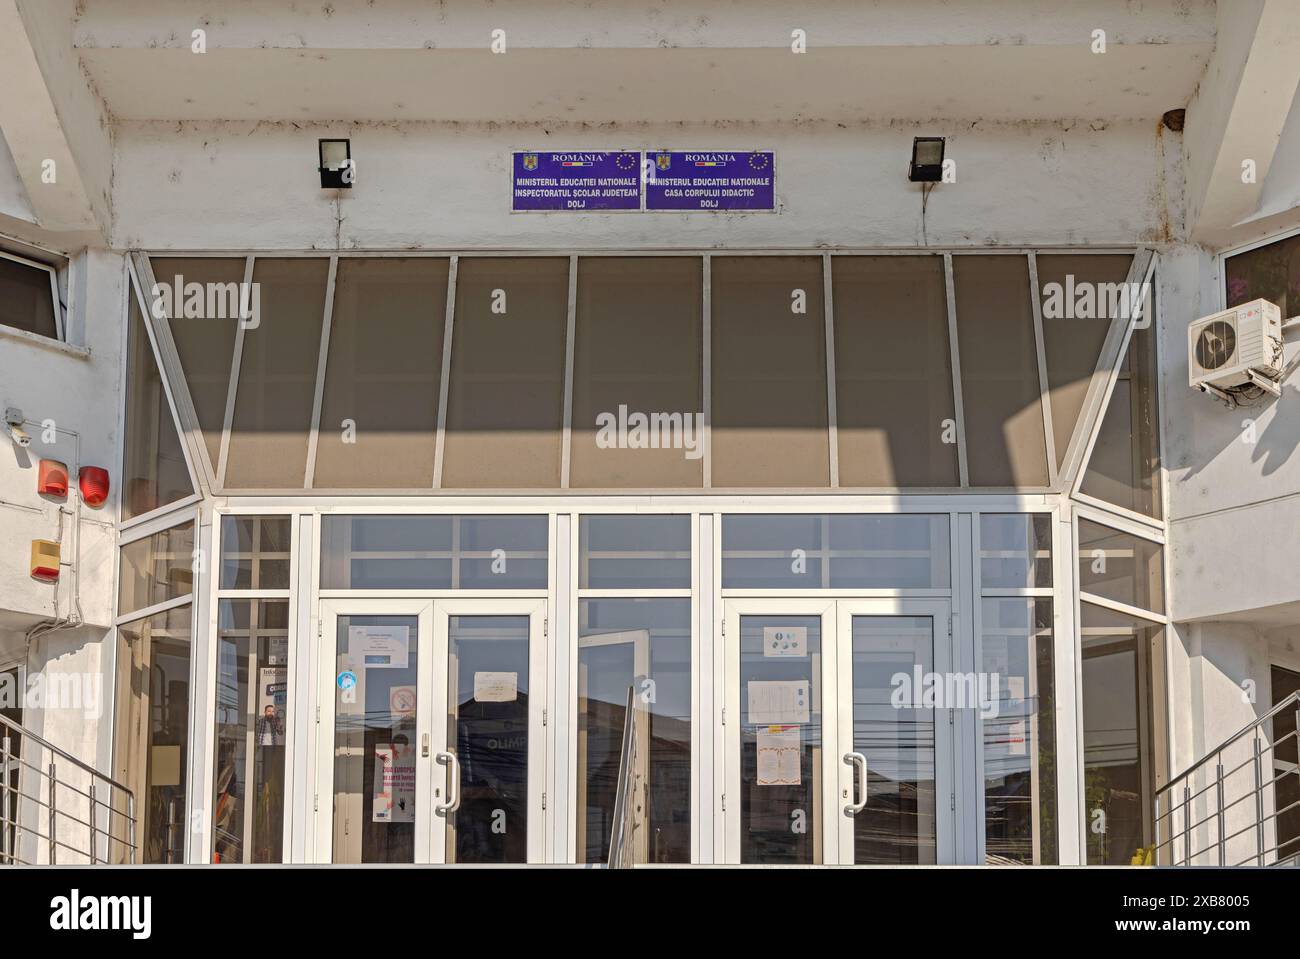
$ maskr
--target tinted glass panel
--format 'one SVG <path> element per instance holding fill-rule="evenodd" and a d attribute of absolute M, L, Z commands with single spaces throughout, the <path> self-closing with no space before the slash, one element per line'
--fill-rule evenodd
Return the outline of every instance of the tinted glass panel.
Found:
<path fill-rule="evenodd" d="M 215 725 L 216 756 L 212 830 L 212 862 L 217 863 L 281 863 L 283 852 L 285 756 L 289 717 L 288 600 L 219 600 Z"/>
<path fill-rule="evenodd" d="M 691 542 L 690 517 L 685 515 L 624 515 L 584 516 L 580 520 L 579 586 L 584 589 L 633 588 L 691 588 Z"/>
<path fill-rule="evenodd" d="M 980 584 L 983 589 L 1048 587 L 1052 586 L 1051 519 L 1049 514 L 982 514 L 980 518 Z"/>
<path fill-rule="evenodd" d="M 194 524 L 187 524 L 156 533 L 122 546 L 120 552 L 118 615 L 122 616 L 153 605 L 191 593 L 193 585 Z"/>
<path fill-rule="evenodd" d="M 151 263 L 156 283 L 171 288 L 169 325 L 212 467 L 217 468 L 228 393 L 230 373 L 240 314 L 246 263 L 244 258 L 195 257 L 191 258 L 152 258 Z M 251 288 L 244 302 L 246 314 L 251 315 Z"/>
<path fill-rule="evenodd" d="M 1027 259 L 1022 256 L 966 255 L 953 257 L 953 264 L 969 478 L 972 486 L 1042 487 L 1048 484 L 1047 459 Z"/>
<path fill-rule="evenodd" d="M 571 487 L 701 487 L 703 480 L 702 435 L 699 429 L 702 404 L 702 260 L 697 257 L 587 257 L 578 260 L 577 301 L 572 418 Z"/>
<path fill-rule="evenodd" d="M 761 515 L 736 514 L 723 516 L 722 587 L 727 588 L 943 588 L 950 582 L 949 521 L 948 516 L 881 514 L 807 514 Z"/>
<path fill-rule="evenodd" d="M 324 258 L 260 259 L 255 261 L 253 282 L 259 284 L 260 308 L 256 327 L 245 330 L 226 472 L 226 486 L 233 488 L 300 488 L 304 485 L 308 441 L 313 409 L 329 263 Z"/>
<path fill-rule="evenodd" d="M 288 589 L 290 585 L 291 537 L 290 517 L 285 516 L 223 516 L 222 520 L 220 585 L 222 589 Z"/>
<path fill-rule="evenodd" d="M 459 259 L 442 481 L 443 488 L 558 488 L 560 484 L 569 265 L 568 258 L 514 258 L 494 257 Z"/>
<path fill-rule="evenodd" d="M 644 803 L 635 806 L 633 837 L 633 862 L 690 862 L 691 827 L 691 662 L 690 599 L 583 599 L 579 606 L 578 722 L 578 862 L 607 862 L 623 744 L 629 688 L 633 690 L 632 734 L 636 737 L 636 773 L 645 784 Z"/>
<path fill-rule="evenodd" d="M 715 487 L 823 487 L 829 485 L 829 460 L 823 281 L 821 257 L 756 257 L 713 257 L 712 262 L 712 392 L 711 433 L 712 482 Z"/>
<path fill-rule="evenodd" d="M 941 256 L 832 257 L 833 301 L 840 486 L 883 487 L 954 487 L 959 483 L 954 411 L 944 266 Z"/>
<path fill-rule="evenodd" d="M 548 521 L 546 516 L 333 516 L 324 518 L 322 537 L 322 589 L 404 588 L 546 588 L 548 579 L 547 553 Z"/>
<path fill-rule="evenodd" d="M 438 258 L 342 258 L 338 264 L 313 485 L 317 488 L 428 488 L 432 485 L 446 307 L 449 260 Z"/>
<path fill-rule="evenodd" d="M 1014 598 L 985 598 L 981 605 L 982 669 L 990 688 L 989 702 L 981 704 L 984 763 L 984 804 L 986 861 L 990 863 L 1056 864 L 1057 860 L 1056 759 L 1052 608 L 1050 599 Z"/>
<path fill-rule="evenodd" d="M 1115 316 L 1123 312 L 1119 299 L 1132 259 L 1129 255 L 1040 254 L 1036 258 L 1042 313 L 1043 340 L 1051 405 L 1053 429 L 1058 466 L 1063 462 L 1105 339 Z"/>
<path fill-rule="evenodd" d="M 133 291 L 129 296 L 129 322 L 126 397 L 126 419 L 122 505 L 122 518 L 127 519 L 144 514 L 190 495 L 194 492 L 171 407 L 164 389 L 153 349 Z"/>
<path fill-rule="evenodd" d="M 1227 258 L 1225 262 L 1226 303 L 1230 308 L 1260 297 L 1279 306 L 1283 319 L 1300 314 L 1300 234 Z"/>
<path fill-rule="evenodd" d="M 1159 544 L 1105 527 L 1081 518 L 1078 524 L 1078 540 L 1079 587 L 1081 591 L 1149 610 L 1163 613 L 1163 550 Z"/>

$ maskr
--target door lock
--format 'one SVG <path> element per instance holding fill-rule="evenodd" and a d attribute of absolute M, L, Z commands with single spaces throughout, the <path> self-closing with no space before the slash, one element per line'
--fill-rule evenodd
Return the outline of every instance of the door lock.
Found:
<path fill-rule="evenodd" d="M 422 745 L 421 756 L 427 758 L 430 754 L 430 741 L 428 733 L 424 733 L 422 737 Z"/>

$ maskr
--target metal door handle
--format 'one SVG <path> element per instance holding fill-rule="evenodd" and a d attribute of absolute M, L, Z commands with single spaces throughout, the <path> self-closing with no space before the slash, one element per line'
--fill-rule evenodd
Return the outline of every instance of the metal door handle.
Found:
<path fill-rule="evenodd" d="M 447 790 L 448 798 L 446 802 L 435 804 L 435 814 L 446 815 L 456 811 L 460 804 L 460 768 L 456 754 L 449 752 L 438 752 L 435 757 L 437 763 L 448 765 L 447 784 Z"/>
<path fill-rule="evenodd" d="M 856 815 L 867 805 L 867 763 L 864 755 L 858 752 L 848 752 L 843 755 L 843 762 L 851 766 L 856 767 L 853 784 L 854 795 L 858 795 L 858 783 L 861 787 L 860 799 L 845 805 L 844 809 L 845 815 Z"/>

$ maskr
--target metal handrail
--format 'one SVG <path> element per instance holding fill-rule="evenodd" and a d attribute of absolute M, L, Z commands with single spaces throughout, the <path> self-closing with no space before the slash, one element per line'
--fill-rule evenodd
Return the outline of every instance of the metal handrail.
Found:
<path fill-rule="evenodd" d="M 612 828 L 607 862 L 608 868 L 632 868 L 635 860 L 635 848 L 634 841 L 637 824 L 635 814 L 636 771 L 638 759 L 634 715 L 635 687 L 629 686 L 627 697 L 622 745 L 612 821 Z"/>
<path fill-rule="evenodd" d="M 132 790 L 7 717 L 0 715 L 0 865 L 27 865 L 38 861 L 35 849 L 46 845 L 49 864 L 57 864 L 59 848 L 73 852 L 91 865 L 111 861 L 115 846 L 125 852 L 125 862 L 134 864 L 137 855 L 135 801 Z M 19 737 L 24 749 L 34 746 L 49 753 L 50 762 L 43 768 L 12 751 L 13 736 Z M 60 822 L 85 828 L 90 839 L 86 847 L 75 845 L 59 829 Z M 69 766 L 89 776 L 89 790 L 79 788 L 66 777 Z M 23 806 L 27 803 L 45 828 L 24 821 Z M 35 790 L 23 791 L 24 772 L 29 772 L 37 778 Z M 33 850 L 27 858 L 19 854 L 19 846 L 25 844 Z M 115 833 L 114 825 L 125 825 L 126 839 Z M 106 787 L 107 799 L 97 797 L 97 786 Z M 125 813 L 115 805 L 115 800 L 125 800 Z M 11 782 L 11 772 L 18 772 L 18 784 Z M 104 855 L 99 854 L 101 836 L 104 841 Z M 85 806 L 83 819 L 77 807 Z M 99 826 L 102 810 L 105 826 Z"/>
<path fill-rule="evenodd" d="M 1258 865 L 1265 865 L 1268 854 L 1280 852 L 1285 844 L 1300 841 L 1299 837 L 1266 844 L 1265 829 L 1271 822 L 1275 829 L 1282 815 L 1300 806 L 1296 802 L 1265 812 L 1265 799 L 1276 798 L 1276 787 L 1292 775 L 1300 787 L 1300 764 L 1275 776 L 1271 766 L 1266 777 L 1262 765 L 1266 757 L 1291 741 L 1300 747 L 1300 692 L 1294 692 L 1237 731 L 1154 792 L 1154 863 L 1173 865 L 1190 865 L 1211 854 L 1216 865 L 1243 865 L 1252 860 Z M 1256 834 L 1255 851 L 1240 862 L 1229 863 L 1227 845 L 1252 831 Z M 1227 783 L 1249 766 L 1253 771 L 1252 785 L 1230 800 L 1227 795 Z M 1271 723 L 1289 710 L 1295 715 L 1296 729 L 1275 738 Z M 1249 757 L 1225 770 L 1224 754 L 1235 746 L 1249 744 Z M 1205 786 L 1196 789 L 1192 777 L 1202 770 L 1208 772 L 1213 768 L 1213 776 Z M 1272 864 L 1297 861 L 1296 852 L 1277 857 Z M 1200 835 L 1208 831 L 1213 823 L 1213 839 L 1199 846 Z M 1199 818 L 1193 808 L 1194 800 L 1206 814 Z M 1229 825 L 1227 813 L 1242 817 Z M 1253 800 L 1253 809 L 1241 807 L 1248 800 Z"/>

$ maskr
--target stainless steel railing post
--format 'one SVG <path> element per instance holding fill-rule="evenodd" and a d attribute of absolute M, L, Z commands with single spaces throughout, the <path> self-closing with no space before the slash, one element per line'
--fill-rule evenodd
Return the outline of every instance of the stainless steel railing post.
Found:
<path fill-rule="evenodd" d="M 49 786 L 48 791 L 49 812 L 48 825 L 49 861 L 51 865 L 56 864 L 56 781 L 57 772 L 55 763 L 51 762 L 48 767 Z"/>

